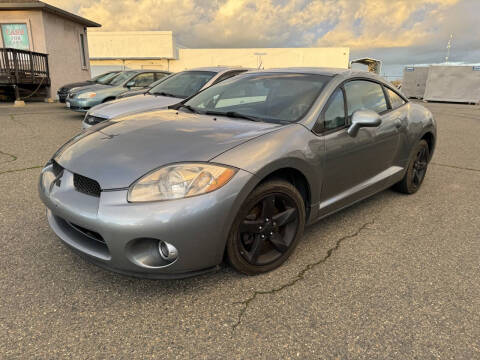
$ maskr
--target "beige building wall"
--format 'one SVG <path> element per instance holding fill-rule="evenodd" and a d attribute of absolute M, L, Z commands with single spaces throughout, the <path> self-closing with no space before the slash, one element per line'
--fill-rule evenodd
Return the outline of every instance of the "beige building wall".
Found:
<path fill-rule="evenodd" d="M 252 68 L 256 68 L 260 67 L 264 69 L 282 67 L 325 67 L 348 68 L 349 60 L 349 48 L 248 48 L 246 49 L 179 49 L 179 59 L 170 62 L 170 70 L 175 72 L 196 67 L 211 66 L 240 66 Z"/>
<path fill-rule="evenodd" d="M 172 59 L 177 57 L 175 40 L 171 31 L 142 31 L 112 32 L 92 31 L 89 33 L 90 47 L 90 54 L 92 59 L 157 59 L 161 58 L 168 59 Z"/>
<path fill-rule="evenodd" d="M 53 98 L 58 90 L 63 84 L 91 79 L 88 48 L 87 32 L 83 25 L 71 21 L 47 12 L 43 12 L 43 20 L 45 32 L 49 36 L 46 36 L 46 41 L 51 80 L 51 95 Z M 80 34 L 84 35 L 85 46 L 86 66 L 82 65 L 82 55 Z"/>
<path fill-rule="evenodd" d="M 91 59 L 92 76 L 111 70 L 146 69 L 166 70 L 176 72 L 199 67 L 224 65 L 231 66 L 240 66 L 252 68 L 258 68 L 261 62 L 262 68 L 291 67 L 325 67 L 348 68 L 349 58 L 349 48 L 273 48 L 271 49 L 179 49 L 179 59 L 123 59 Z M 265 53 L 268 55 L 253 55 L 256 53 Z"/>
<path fill-rule="evenodd" d="M 169 31 L 143 31 L 115 32 L 89 31 L 90 58 L 93 76 L 111 70 L 146 69 L 155 69 L 176 72 L 197 67 L 214 66 L 241 66 L 251 68 L 302 67 L 325 67 L 348 68 L 349 64 L 349 48 L 344 47 L 326 48 L 254 48 L 232 49 L 192 49 L 178 48 L 173 33 Z"/>

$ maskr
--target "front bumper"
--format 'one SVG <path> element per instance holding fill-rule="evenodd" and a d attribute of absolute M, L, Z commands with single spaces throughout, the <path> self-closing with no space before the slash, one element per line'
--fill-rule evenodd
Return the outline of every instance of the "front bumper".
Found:
<path fill-rule="evenodd" d="M 74 98 L 70 97 L 67 97 L 65 102 L 69 105 L 66 106 L 71 110 L 79 112 L 86 112 L 92 107 L 101 103 L 101 100 L 93 98 L 87 99 L 80 99 L 76 97 Z"/>
<path fill-rule="evenodd" d="M 248 191 L 244 192 L 253 175 L 240 169 L 232 180 L 222 188 L 208 194 L 185 199 L 146 203 L 127 203 L 127 189 L 111 191 L 102 191 L 99 198 L 78 192 L 74 187 L 73 174 L 65 169 L 60 179 L 56 178 L 51 164 L 41 171 L 39 186 L 39 193 L 42 200 L 47 207 L 47 216 L 51 228 L 64 243 L 98 265 L 113 271 L 138 277 L 157 278 L 175 278 L 191 276 L 203 271 L 217 267 L 222 261 L 227 237 L 232 223 Z M 171 263 L 165 263 L 159 255 L 158 240 L 163 240 L 175 246 L 178 251 L 178 258 Z"/>

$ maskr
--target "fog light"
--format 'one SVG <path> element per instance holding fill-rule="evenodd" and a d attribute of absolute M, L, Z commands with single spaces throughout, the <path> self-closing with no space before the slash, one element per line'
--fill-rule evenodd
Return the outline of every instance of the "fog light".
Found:
<path fill-rule="evenodd" d="M 176 248 L 172 245 L 166 242 L 160 240 L 158 245 L 160 254 L 163 259 L 168 261 L 172 261 L 176 259 L 178 255 L 178 252 Z"/>

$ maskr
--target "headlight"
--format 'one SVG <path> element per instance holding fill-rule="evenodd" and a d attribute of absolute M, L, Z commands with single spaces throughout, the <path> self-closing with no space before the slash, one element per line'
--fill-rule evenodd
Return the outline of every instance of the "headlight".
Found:
<path fill-rule="evenodd" d="M 218 165 L 199 163 L 182 163 L 163 167 L 146 175 L 133 184 L 130 188 L 128 194 L 128 202 L 141 202 L 167 200 L 184 198 L 211 192 L 223 186 L 233 177 L 237 170 L 232 168 Z"/>
<path fill-rule="evenodd" d="M 96 96 L 96 93 L 94 92 L 85 92 L 87 93 L 83 93 L 77 96 L 79 97 L 77 98 L 81 99 L 92 98 Z"/>

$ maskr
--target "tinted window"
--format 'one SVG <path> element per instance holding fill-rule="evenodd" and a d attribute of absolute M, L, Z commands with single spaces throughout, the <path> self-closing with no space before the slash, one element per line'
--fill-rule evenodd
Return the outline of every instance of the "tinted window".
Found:
<path fill-rule="evenodd" d="M 151 84 L 154 80 L 154 74 L 152 73 L 143 73 L 141 74 L 140 74 L 134 78 L 135 83 L 134 86 L 137 87 L 145 87 Z"/>
<path fill-rule="evenodd" d="M 162 73 L 158 72 L 160 73 L 155 73 L 155 81 L 157 81 L 161 79 L 163 79 L 169 74 L 165 73 Z"/>
<path fill-rule="evenodd" d="M 122 72 L 114 78 L 113 79 L 109 84 L 113 86 L 118 86 L 123 84 L 124 82 L 135 74 L 135 72 L 131 71 L 125 71 L 127 72 Z"/>
<path fill-rule="evenodd" d="M 393 109 L 397 108 L 405 104 L 405 101 L 396 93 L 390 89 L 386 88 L 390 101 L 391 105 Z"/>
<path fill-rule="evenodd" d="M 102 84 L 107 84 L 111 82 L 119 73 L 120 72 L 113 72 L 109 73 L 102 75 L 96 79 L 96 82 Z"/>
<path fill-rule="evenodd" d="M 324 113 L 324 129 L 334 129 L 338 127 L 344 126 L 346 122 L 345 119 L 345 113 L 344 100 L 343 93 L 341 89 L 337 89 L 332 96 L 326 109 Z"/>
<path fill-rule="evenodd" d="M 246 71 L 242 70 L 239 70 L 241 71 L 236 70 L 238 71 L 233 71 L 227 72 L 222 75 L 214 81 L 214 84 L 216 84 L 220 82 L 235 76 Z"/>
<path fill-rule="evenodd" d="M 291 73 L 266 73 L 246 74 L 232 78 L 208 88 L 189 100 L 186 104 L 200 111 L 235 112 L 259 118 L 264 120 L 293 122 L 298 120 L 304 116 L 310 108 L 324 86 L 330 79 L 330 77 L 319 75 Z"/>
<path fill-rule="evenodd" d="M 351 81 L 345 84 L 344 89 L 345 87 L 348 109 L 348 116 L 351 116 L 355 111 L 363 109 L 372 110 L 378 113 L 380 113 L 387 110 L 387 105 L 381 85 L 370 81 L 357 80 L 355 81 Z"/>
<path fill-rule="evenodd" d="M 191 96 L 198 92 L 206 83 L 217 74 L 213 72 L 203 71 L 185 71 L 173 75 L 166 79 L 156 86 L 151 89 L 149 93 L 162 93 L 181 98 L 186 98 Z"/>

